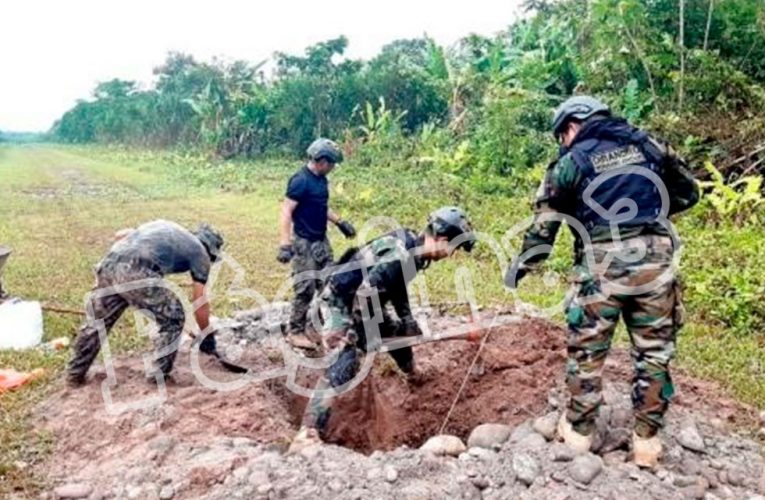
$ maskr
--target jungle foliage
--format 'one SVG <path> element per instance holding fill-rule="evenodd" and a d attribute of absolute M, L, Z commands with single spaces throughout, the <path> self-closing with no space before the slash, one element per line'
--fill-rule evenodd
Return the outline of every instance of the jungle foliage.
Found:
<path fill-rule="evenodd" d="M 704 161 L 713 162 L 728 180 L 762 172 L 765 156 L 757 147 L 765 141 L 765 90 L 765 4 L 759 0 L 527 0 L 525 16 L 494 37 L 469 35 L 450 47 L 442 47 L 429 38 L 393 41 L 369 62 L 344 57 L 349 41 L 342 36 L 307 48 L 303 55 L 275 54 L 272 63 L 216 60 L 203 63 L 186 54 L 172 53 L 156 71 L 156 84 L 144 90 L 134 82 L 116 79 L 98 84 L 91 98 L 80 102 L 58 120 L 52 131 L 60 141 L 79 143 L 91 142 L 196 149 L 215 157 L 299 154 L 315 136 L 329 136 L 342 141 L 350 157 L 362 165 L 394 164 L 429 168 L 460 177 L 486 191 L 509 190 L 529 177 L 529 168 L 547 162 L 554 148 L 548 129 L 551 108 L 573 93 L 586 92 L 600 96 L 627 118 L 664 136 L 690 157 L 698 173 L 708 176 Z"/>

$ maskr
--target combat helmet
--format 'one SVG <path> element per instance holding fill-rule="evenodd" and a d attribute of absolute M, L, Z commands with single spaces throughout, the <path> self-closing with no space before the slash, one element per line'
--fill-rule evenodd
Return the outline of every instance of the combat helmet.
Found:
<path fill-rule="evenodd" d="M 469 221 L 467 215 L 461 208 L 454 206 L 446 206 L 438 209 L 429 215 L 426 231 L 434 236 L 445 236 L 456 245 L 456 249 L 462 248 L 469 253 L 475 245 L 476 239 L 472 226 Z"/>
<path fill-rule="evenodd" d="M 584 121 L 595 115 L 600 114 L 607 116 L 611 114 L 610 108 L 605 104 L 599 100 L 590 96 L 583 95 L 571 97 L 558 106 L 554 113 L 553 124 L 553 134 L 557 137 L 562 133 L 566 124 L 572 119 Z"/>
<path fill-rule="evenodd" d="M 319 138 L 310 145 L 307 150 L 307 154 L 310 159 L 316 161 L 320 160 L 324 158 L 335 164 L 342 163 L 344 159 L 343 154 L 339 146 L 334 141 L 324 138 Z"/>

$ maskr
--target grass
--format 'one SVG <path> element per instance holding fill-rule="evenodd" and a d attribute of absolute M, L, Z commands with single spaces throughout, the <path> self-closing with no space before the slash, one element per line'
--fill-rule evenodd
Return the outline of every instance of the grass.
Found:
<path fill-rule="evenodd" d="M 190 226 L 205 220 L 218 227 L 227 238 L 227 251 L 244 269 L 244 285 L 271 299 L 289 276 L 288 268 L 275 263 L 279 204 L 287 178 L 299 164 L 295 161 L 239 162 L 211 163 L 190 154 L 37 145 L 24 147 L 0 147 L 0 198 L 3 204 L 0 220 L 0 242 L 15 249 L 3 276 L 6 288 L 15 295 L 69 308 L 80 308 L 93 280 L 91 269 L 106 252 L 116 230 L 160 217 Z M 684 261 L 691 321 L 680 339 L 680 364 L 693 373 L 717 380 L 743 401 L 765 407 L 765 350 L 762 345 L 762 310 L 764 255 L 761 249 L 765 234 L 759 227 L 706 226 L 701 208 L 678 223 L 687 245 Z M 366 168 L 345 164 L 332 173 L 332 206 L 361 229 L 373 217 L 389 216 L 414 229 L 421 229 L 428 212 L 443 204 L 458 204 L 466 208 L 478 229 L 500 242 L 508 229 L 529 216 L 533 188 L 519 197 L 477 194 L 457 178 L 410 168 Z M 0 495 L 35 492 L 45 479 L 30 475 L 20 462 L 33 464 L 45 458 L 52 439 L 29 422 L 30 410 L 57 384 L 68 353 L 47 354 L 33 350 L 22 352 L 0 351 L 0 366 L 20 369 L 47 368 L 45 376 L 24 389 L 0 396 Z M 430 302 L 455 302 L 454 273 L 459 266 L 471 269 L 478 301 L 483 304 L 501 304 L 513 301 L 502 285 L 502 264 L 486 244 L 472 254 L 434 265 L 424 275 Z M 548 284 L 541 277 L 531 276 L 523 282 L 521 297 L 543 308 L 559 303 L 565 291 L 565 274 L 570 265 L 571 236 L 563 234 L 547 267 L 561 278 Z M 74 316 L 45 314 L 46 339 L 75 335 L 80 319 Z M 225 268 L 212 307 L 217 316 L 254 305 L 222 294 L 234 273 Z M 144 346 L 145 340 L 130 334 L 130 317 L 119 324 L 110 341 L 113 350 L 124 353 Z M 334 229 L 330 230 L 337 256 L 349 245 Z M 379 233 L 384 226 L 367 227 L 369 237 Z M 517 250 L 519 237 L 509 239 Z"/>

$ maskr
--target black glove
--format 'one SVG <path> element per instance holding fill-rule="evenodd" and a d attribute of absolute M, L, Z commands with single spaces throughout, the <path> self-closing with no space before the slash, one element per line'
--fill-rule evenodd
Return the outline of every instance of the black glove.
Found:
<path fill-rule="evenodd" d="M 504 283 L 506 287 L 513 290 L 517 288 L 518 284 L 528 272 L 526 268 L 522 267 L 521 266 L 519 261 L 515 260 L 508 267 L 505 274 L 504 279 Z"/>
<path fill-rule="evenodd" d="M 336 224 L 338 228 L 346 238 L 350 239 L 356 236 L 356 230 L 350 222 L 344 220 L 340 220 Z"/>
<path fill-rule="evenodd" d="M 215 332 L 211 332 L 206 335 L 204 339 L 200 343 L 199 348 L 202 353 L 209 354 L 215 354 L 217 351 L 217 345 L 216 341 Z"/>
<path fill-rule="evenodd" d="M 292 245 L 283 245 L 279 247 L 279 252 L 277 256 L 277 261 L 283 264 L 286 264 L 290 262 L 294 256 L 294 253 Z"/>

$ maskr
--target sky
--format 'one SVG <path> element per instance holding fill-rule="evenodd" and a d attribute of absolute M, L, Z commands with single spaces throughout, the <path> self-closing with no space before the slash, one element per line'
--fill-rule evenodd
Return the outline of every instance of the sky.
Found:
<path fill-rule="evenodd" d="M 25 0 L 4 2 L 0 14 L 0 130 L 27 131 L 44 131 L 79 99 L 87 98 L 98 82 L 116 78 L 139 81 L 145 88 L 152 84 L 152 69 L 162 63 L 170 50 L 188 53 L 203 61 L 215 56 L 258 62 L 270 58 L 276 51 L 298 54 L 314 43 L 344 35 L 349 39 L 348 57 L 369 59 L 384 45 L 396 39 L 419 37 L 426 33 L 440 43 L 448 45 L 471 33 L 490 35 L 503 30 L 520 14 L 521 0 L 464 0 L 460 1 L 384 0 L 275 0 L 270 1 L 218 0 L 213 1 L 147 0 Z"/>

